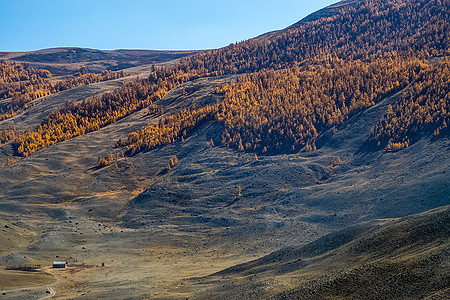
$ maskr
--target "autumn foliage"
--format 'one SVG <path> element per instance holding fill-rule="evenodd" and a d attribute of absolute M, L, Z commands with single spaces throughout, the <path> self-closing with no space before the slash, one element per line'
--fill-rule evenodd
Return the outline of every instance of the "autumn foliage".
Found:
<path fill-rule="evenodd" d="M 340 13 L 328 18 L 324 18 L 284 31 L 269 40 L 262 40 L 254 39 L 231 45 L 225 48 L 199 53 L 191 57 L 183 58 L 180 68 L 187 72 L 195 71 L 200 74 L 211 75 L 216 75 L 252 72 L 267 68 L 282 69 L 297 63 L 308 64 L 328 55 L 348 60 L 362 59 L 387 52 L 394 52 L 426 58 L 430 56 L 442 56 L 450 54 L 448 43 L 450 39 L 450 12 L 448 8 L 448 2 L 440 0 L 372 0 L 360 2 L 342 9 Z"/>
<path fill-rule="evenodd" d="M 10 127 L 2 129 L 0 129 L 0 144 L 7 142 L 14 139 L 16 136 L 17 135 L 16 130 L 14 126 L 10 126 Z"/>
<path fill-rule="evenodd" d="M 225 98 L 222 103 L 196 110 L 186 110 L 162 120 L 156 125 L 149 126 L 138 132 L 131 133 L 126 141 L 119 143 L 119 146 L 126 146 L 125 153 L 131 155 L 170 143 L 183 137 L 207 120 L 215 120 L 223 123 L 225 129 L 222 136 L 222 144 L 241 151 L 248 150 L 264 153 L 274 153 L 303 150 L 315 150 L 315 140 L 322 131 L 343 122 L 356 113 L 375 104 L 386 95 L 402 89 L 415 79 L 427 65 L 418 59 L 404 59 L 392 54 L 386 54 L 384 58 L 367 62 L 359 61 L 346 62 L 337 58 L 317 62 L 307 68 L 294 67 L 277 71 L 265 70 L 249 75 L 242 76 L 237 82 L 228 84 L 216 89 L 217 93 L 223 93 Z"/>
<path fill-rule="evenodd" d="M 22 112 L 33 105 L 33 100 L 50 95 L 57 92 L 73 88 L 79 86 L 123 77 L 127 74 L 120 72 L 104 71 L 99 74 L 82 72 L 76 76 L 55 82 L 50 81 L 51 73 L 47 70 L 30 68 L 20 64 L 3 61 L 0 64 L 0 100 L 7 99 L 0 104 L 0 121 L 14 116 Z"/>
<path fill-rule="evenodd" d="M 368 0 L 344 8 L 336 15 L 288 29 L 268 40 L 255 39 L 231 45 L 221 49 L 201 52 L 169 67 L 157 68 L 149 77 L 125 84 L 117 90 L 99 97 L 72 104 L 51 114 L 35 131 L 23 134 L 16 138 L 18 154 L 25 156 L 54 143 L 101 128 L 153 103 L 179 84 L 201 77 L 231 74 L 245 74 L 236 82 L 217 88 L 217 92 L 224 95 L 223 103 L 198 109 L 188 109 L 162 119 L 159 123 L 130 134 L 126 140 L 117 142 L 128 156 L 182 139 L 205 121 L 214 120 L 222 123 L 225 129 L 222 138 L 223 145 L 242 151 L 270 152 L 308 150 L 315 150 L 315 140 L 321 132 L 343 122 L 354 114 L 377 103 L 382 97 L 413 84 L 412 94 L 403 98 L 403 105 L 395 106 L 374 130 L 372 139 L 380 142 L 380 146 L 410 141 L 408 133 L 424 127 L 393 123 L 408 120 L 397 116 L 402 111 L 419 111 L 428 118 L 421 122 L 433 130 L 442 131 L 448 119 L 434 116 L 447 114 L 434 111 L 443 104 L 435 97 L 442 97 L 446 82 L 442 80 L 433 85 L 423 83 L 430 81 L 427 60 L 431 58 L 440 60 L 449 55 L 449 9 L 445 0 Z M 420 95 L 424 101 L 406 100 Z M 440 103 L 429 105 L 431 98 Z M 425 84 L 423 89 L 414 86 Z"/>
<path fill-rule="evenodd" d="M 371 140 L 380 147 L 384 147 L 389 151 L 397 151 L 407 147 L 423 134 L 432 133 L 436 136 L 441 136 L 448 133 L 450 121 L 450 61 L 446 59 L 436 64 L 431 66 L 421 73 L 418 79 L 404 92 L 402 98 L 394 106 L 390 106 L 387 113 L 372 130 Z"/>
<path fill-rule="evenodd" d="M 319 62 L 306 68 L 295 67 L 277 71 L 267 70 L 241 77 L 237 82 L 222 87 L 220 91 L 225 93 L 225 100 L 220 106 L 217 120 L 224 122 L 225 128 L 222 140 L 224 145 L 240 150 L 250 150 L 264 153 L 269 152 L 274 153 L 303 150 L 315 150 L 315 140 L 321 132 L 343 122 L 356 113 L 375 104 L 386 95 L 402 89 L 414 79 L 425 64 L 418 59 L 404 59 L 387 53 L 386 57 L 367 62 L 357 60 L 348 62 L 338 59 L 331 59 L 325 62 Z"/>
<path fill-rule="evenodd" d="M 45 120 L 36 130 L 19 135 L 15 140 L 18 144 L 17 151 L 20 155 L 25 157 L 34 152 L 51 145 L 83 134 L 97 130 L 114 122 L 132 113 L 148 106 L 153 103 L 153 101 L 161 99 L 169 90 L 183 82 L 190 80 L 192 78 L 183 73 L 173 73 L 167 74 L 167 69 L 160 69 L 145 79 L 127 82 L 121 87 L 109 93 L 80 102 L 70 104 L 66 107 L 53 112 Z"/>
<path fill-rule="evenodd" d="M 195 129 L 206 121 L 213 120 L 219 106 L 215 105 L 216 106 L 209 106 L 199 109 L 188 109 L 184 110 L 179 113 L 171 115 L 161 120 L 158 124 L 145 127 L 137 132 L 129 133 L 127 140 L 118 142 L 116 146 L 124 147 L 124 153 L 129 156 L 131 156 L 143 151 L 147 151 L 176 141 L 185 137 Z"/>

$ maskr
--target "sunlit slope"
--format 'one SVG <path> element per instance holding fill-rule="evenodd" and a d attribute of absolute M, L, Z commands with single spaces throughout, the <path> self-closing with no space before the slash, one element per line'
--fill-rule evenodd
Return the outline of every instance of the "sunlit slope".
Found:
<path fill-rule="evenodd" d="M 180 58 L 195 53 L 195 51 L 164 51 L 142 50 L 118 50 L 106 51 L 102 50 L 71 47 L 73 48 L 55 48 L 26 52 L 0 52 L 0 60 L 5 60 L 28 64 L 36 68 L 42 68 L 50 70 L 55 76 L 62 75 L 72 74 L 78 71 L 80 67 L 85 66 L 90 72 L 100 72 L 106 70 L 121 70 L 145 65 L 162 63 Z"/>
<path fill-rule="evenodd" d="M 274 43 L 260 44 L 250 41 L 206 53 L 165 65 L 154 80 L 163 86 L 173 74 L 185 79 L 165 90 L 147 107 L 133 111 L 94 131 L 70 138 L 61 132 L 67 139 L 35 152 L 8 165 L 4 165 L 18 146 L 12 141 L 0 147 L 0 207 L 2 224 L 20 224 L 1 236 L 11 240 L 0 257 L 0 265 L 36 262 L 48 265 L 58 257 L 80 265 L 54 288 L 60 298 L 186 298 L 192 296 L 221 298 L 314 297 L 371 298 L 360 286 L 368 285 L 375 298 L 398 292 L 409 296 L 446 295 L 441 283 L 448 278 L 445 271 L 448 248 L 448 229 L 447 208 L 402 220 L 396 219 L 449 205 L 450 201 L 450 141 L 447 135 L 417 127 L 419 134 L 406 149 L 391 152 L 370 142 L 374 127 L 387 115 L 386 124 L 396 124 L 393 110 L 409 101 L 410 89 L 430 87 L 442 94 L 446 71 L 433 73 L 436 65 L 445 61 L 441 39 L 424 39 L 429 31 L 435 37 L 446 33 L 444 24 L 437 14 L 430 18 L 412 13 L 418 22 L 388 22 L 381 28 L 371 21 L 373 32 L 383 31 L 386 44 L 370 35 L 357 35 L 366 30 L 354 25 L 377 12 L 358 6 L 358 18 L 353 19 L 354 11 L 345 5 L 345 34 L 352 35 L 351 44 L 339 43 L 338 29 L 341 19 L 321 19 L 301 31 L 286 32 Z M 302 100 L 279 93 L 288 81 L 305 84 L 304 95 L 310 97 L 308 120 L 339 120 L 313 130 L 315 152 L 300 148 L 268 152 L 224 144 L 224 130 L 230 121 L 242 120 L 243 132 L 252 125 L 239 108 L 256 108 L 255 95 L 276 100 L 263 105 L 274 109 L 271 132 L 289 135 L 275 118 L 290 119 L 288 105 L 282 107 L 280 99 Z M 156 147 L 148 147 L 124 157 L 115 155 L 125 150 L 120 143 L 146 126 L 162 124 L 164 119 L 185 109 L 192 111 L 220 103 L 228 96 L 227 105 L 241 99 L 230 112 L 238 112 L 224 121 L 214 115 L 195 123 L 190 131 Z M 73 89 L 57 93 L 21 114 L 0 125 L 15 125 L 20 130 L 33 130 L 56 108 L 113 90 L 122 85 L 122 79 Z M 338 103 L 332 89 L 340 82 L 330 80 L 320 90 L 320 82 L 336 77 L 346 84 L 338 84 L 348 107 L 363 105 L 349 114 L 323 114 L 317 104 Z M 377 20 L 382 24 L 385 13 L 390 18 L 422 3 L 432 3 L 442 15 L 447 12 L 439 1 L 421 0 L 408 6 L 396 6 L 401 0 L 387 3 Z M 311 28 L 318 24 L 323 33 L 330 26 L 337 30 L 324 49 Z M 394 71 L 398 61 L 407 64 L 415 62 L 408 78 L 401 71 L 391 77 L 381 75 L 380 70 Z M 409 47 L 398 40 L 411 42 L 418 47 L 417 57 L 393 51 L 398 46 Z M 361 96 L 382 86 L 369 78 L 375 74 L 382 78 L 383 90 L 372 97 Z M 97 165 L 98 158 L 110 154 L 118 158 L 103 167 Z M 146 77 L 153 69 L 151 64 L 131 68 Z M 228 95 L 220 92 L 221 86 L 239 84 Z M 249 110 L 253 117 L 261 119 L 264 111 Z M 390 31 L 391 25 L 408 26 L 407 30 Z M 129 87 L 130 95 L 140 90 L 142 84 Z M 241 76 L 266 67 L 277 69 Z M 27 229 L 19 239 L 14 240 L 12 235 Z M 215 275 L 192 282 L 187 278 Z M 374 55 L 366 59 L 367 48 Z M 338 67 L 346 72 L 326 75 L 337 71 Z M 344 82 L 350 78 L 359 84 Z M 419 289 L 423 282 L 428 288 Z M 293 88 L 290 95 L 299 93 Z M 346 56 L 354 51 L 355 57 Z"/>
<path fill-rule="evenodd" d="M 333 17 L 335 15 L 339 13 L 339 11 L 355 4 L 363 0 L 341 0 L 341 1 L 319 10 L 310 14 L 296 23 L 290 26 L 285 29 L 269 32 L 261 35 L 255 39 L 262 40 L 269 40 L 275 38 L 279 35 L 286 31 L 300 26 L 309 22 L 313 22 L 321 18 Z"/>
<path fill-rule="evenodd" d="M 155 224 L 171 224 L 182 227 L 206 228 L 210 226 L 228 229 L 227 241 L 235 234 L 255 245 L 245 251 L 250 252 L 259 247 L 276 247 L 296 241 L 313 240 L 315 234 L 376 218 L 399 217 L 427 210 L 448 204 L 450 191 L 448 170 L 449 140 L 445 138 L 435 141 L 431 137 L 425 138 L 408 148 L 399 152 L 371 151 L 364 150 L 372 127 L 401 93 L 388 97 L 375 106 L 352 117 L 336 130 L 330 129 L 319 136 L 320 147 L 317 151 L 285 155 L 262 156 L 230 150 L 216 145 L 220 144 L 221 124 L 212 121 L 201 126 L 185 140 L 137 155 L 130 159 L 141 165 L 159 166 L 156 170 L 151 168 L 153 176 L 152 186 L 132 201 L 123 220 L 131 228 L 146 228 Z M 169 170 L 166 165 L 173 154 L 177 156 L 178 164 Z M 240 187 L 242 196 L 236 196 L 236 190 Z M 257 241 L 256 237 L 268 237 Z M 166 158 L 162 163 L 160 157 Z"/>

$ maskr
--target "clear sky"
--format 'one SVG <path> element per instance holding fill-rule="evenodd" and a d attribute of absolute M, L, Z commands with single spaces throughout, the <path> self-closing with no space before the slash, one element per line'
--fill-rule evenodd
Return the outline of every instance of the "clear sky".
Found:
<path fill-rule="evenodd" d="M 266 32 L 284 28 L 298 21 L 310 13 L 339 0 L 226 0 L 219 1 L 209 0 L 0 0 L 0 51 L 22 51 L 56 47 L 82 47 L 106 50 L 119 49 L 184 50 L 218 48 L 234 42 L 245 40 L 257 36 Z"/>

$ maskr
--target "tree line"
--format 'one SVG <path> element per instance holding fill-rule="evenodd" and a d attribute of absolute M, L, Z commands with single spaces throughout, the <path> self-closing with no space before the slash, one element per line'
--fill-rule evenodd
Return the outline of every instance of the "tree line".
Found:
<path fill-rule="evenodd" d="M 220 106 L 203 109 L 208 113 L 202 113 L 195 110 L 181 112 L 187 116 L 169 116 L 173 129 L 162 128 L 158 131 L 167 131 L 160 139 L 157 131 L 159 143 L 134 143 L 132 139 L 124 145 L 129 155 L 181 137 L 186 129 L 195 128 L 197 121 L 212 116 L 226 125 L 223 141 L 226 146 L 264 152 L 285 149 L 314 149 L 314 139 L 321 130 L 343 121 L 357 111 L 373 104 L 382 95 L 405 86 L 417 73 L 407 73 L 423 66 L 423 59 L 448 55 L 449 25 L 449 14 L 446 3 L 439 0 L 394 0 L 390 1 L 372 0 L 360 2 L 344 9 L 333 17 L 320 19 L 286 31 L 271 40 L 251 40 L 231 45 L 222 49 L 207 51 L 182 59 L 180 63 L 169 67 L 157 68 L 149 77 L 126 84 L 116 91 L 75 104 L 70 105 L 53 113 L 35 130 L 16 137 L 18 153 L 24 156 L 57 142 L 98 129 L 149 105 L 162 97 L 172 88 L 184 82 L 202 77 L 239 73 L 257 73 L 252 75 L 245 75 L 235 86 L 221 87 L 226 100 Z M 344 83 L 332 77 L 340 72 L 351 79 L 353 84 Z M 336 88 L 320 87 L 321 77 L 329 84 L 336 84 Z M 378 71 L 394 81 L 379 79 Z M 255 114 L 260 110 L 264 119 L 259 120 Z M 409 68 L 405 64 L 409 59 L 414 67 Z M 392 70 L 381 68 L 386 62 Z M 303 99 L 296 96 L 295 92 L 302 92 Z M 259 103 L 253 103 L 252 97 L 258 99 Z M 266 134 L 270 136 L 263 141 L 262 136 Z M 358 71 L 346 70 L 350 66 Z M 268 91 L 262 83 L 269 84 Z M 154 135 L 142 133 L 142 137 Z M 245 106 L 237 109 L 237 104 Z M 283 109 L 283 104 L 290 108 Z"/>
<path fill-rule="evenodd" d="M 149 126 L 137 132 L 130 133 L 127 140 L 118 142 L 116 146 L 123 147 L 125 155 L 134 155 L 142 151 L 147 151 L 183 138 L 193 130 L 206 121 L 215 120 L 223 124 L 222 145 L 241 151 L 247 150 L 262 153 L 277 153 L 303 150 L 310 151 L 316 149 L 315 140 L 321 132 L 343 122 L 356 113 L 375 104 L 389 93 L 394 93 L 404 88 L 426 69 L 427 65 L 424 61 L 414 58 L 403 58 L 388 52 L 384 57 L 375 59 L 371 63 L 358 60 L 348 62 L 337 58 L 322 59 L 304 69 L 298 66 L 276 71 L 272 69 L 264 70 L 240 77 L 237 81 L 216 88 L 216 92 L 225 95 L 222 103 L 195 110 L 189 109 L 161 120 L 158 124 Z"/>
<path fill-rule="evenodd" d="M 0 100 L 8 99 L 0 104 L 0 121 L 14 116 L 22 112 L 33 105 L 33 100 L 50 95 L 57 92 L 73 88 L 79 86 L 120 78 L 127 75 L 123 72 L 104 71 L 100 73 L 87 73 L 86 69 L 81 69 L 79 74 L 71 78 L 67 78 L 56 82 L 50 81 L 51 74 L 48 70 L 31 68 L 21 64 L 2 61 L 0 64 Z"/>
<path fill-rule="evenodd" d="M 432 133 L 436 136 L 448 135 L 450 120 L 450 61 L 448 58 L 430 67 L 420 74 L 419 78 L 404 92 L 400 100 L 393 105 L 388 107 L 388 112 L 373 128 L 370 140 L 378 146 L 384 148 L 389 151 L 397 151 L 407 147 L 418 139 L 422 134 Z"/>

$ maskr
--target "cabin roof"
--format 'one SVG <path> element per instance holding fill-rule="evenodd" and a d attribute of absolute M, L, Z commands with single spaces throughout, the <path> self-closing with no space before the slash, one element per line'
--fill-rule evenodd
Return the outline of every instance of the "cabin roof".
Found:
<path fill-rule="evenodd" d="M 67 264 L 67 261 L 54 261 L 53 264 Z"/>

